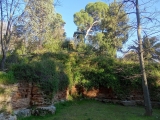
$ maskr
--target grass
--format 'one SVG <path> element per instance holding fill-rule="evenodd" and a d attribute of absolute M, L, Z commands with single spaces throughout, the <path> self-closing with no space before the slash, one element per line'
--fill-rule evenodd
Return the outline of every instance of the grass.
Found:
<path fill-rule="evenodd" d="M 144 111 L 144 108 L 140 107 L 131 107 L 111 104 L 98 102 L 99 101 L 87 100 L 84 100 L 80 101 L 68 102 L 60 103 L 55 105 L 57 109 L 55 114 L 53 115 L 42 116 L 36 117 L 34 116 L 21 119 L 17 119 L 20 120 L 160 120 L 160 109 L 154 109 L 153 112 L 153 116 L 149 117 L 143 115 Z"/>

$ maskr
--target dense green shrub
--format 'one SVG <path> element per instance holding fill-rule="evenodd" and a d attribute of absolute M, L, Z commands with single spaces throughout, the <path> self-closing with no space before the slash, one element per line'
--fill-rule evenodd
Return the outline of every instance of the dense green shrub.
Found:
<path fill-rule="evenodd" d="M 0 84 L 12 84 L 17 82 L 17 80 L 16 80 L 12 71 L 7 71 L 9 72 L 0 72 Z"/>
<path fill-rule="evenodd" d="M 32 65 L 26 64 L 17 64 L 13 66 L 12 69 L 12 70 L 14 73 L 15 78 L 20 81 L 24 81 L 27 80 L 28 82 L 32 82 L 32 81 L 35 77 L 34 73 L 34 69 L 30 66 Z"/>
<path fill-rule="evenodd" d="M 159 101 L 160 101 L 160 64 L 155 63 L 151 63 L 147 65 L 146 66 L 146 70 L 147 74 L 148 82 L 150 93 L 151 98 L 154 102 L 154 100 Z"/>
<path fill-rule="evenodd" d="M 97 58 L 96 56 L 96 58 L 88 60 L 88 64 L 90 65 L 84 65 L 89 67 L 85 67 L 82 69 L 82 73 L 84 78 L 87 82 L 84 82 L 85 83 L 84 86 L 93 87 L 98 87 L 98 88 L 102 86 L 105 87 L 112 87 L 113 89 L 117 87 L 119 81 L 118 81 L 117 77 L 114 72 L 114 60 L 110 59 L 109 58 L 107 62 L 107 58 L 99 57 Z M 83 80 L 82 83 L 83 84 Z"/>
<path fill-rule="evenodd" d="M 14 64 L 16 65 L 12 66 L 12 71 L 14 71 L 14 77 L 20 81 L 34 82 L 35 83 L 39 86 L 45 91 L 48 92 L 48 91 L 52 92 L 55 91 L 55 92 L 59 90 L 60 89 L 66 88 L 68 85 L 68 79 L 64 72 L 65 71 L 61 68 L 60 70 L 60 67 L 62 67 L 62 63 L 60 66 L 60 62 L 58 65 L 58 63 L 55 59 L 47 58 L 45 54 L 44 56 L 38 55 L 40 56 L 34 55 L 36 56 L 32 56 L 32 60 L 28 63 L 18 64 Z M 64 84 L 63 85 L 63 86 L 60 85 Z M 29 57 L 28 59 L 30 59 Z"/>
<path fill-rule="evenodd" d="M 94 87 L 96 88 L 105 87 L 112 88 L 115 93 L 122 95 L 129 95 L 132 90 L 138 90 L 142 91 L 142 87 L 141 82 L 142 80 L 140 72 L 140 67 L 138 62 L 120 60 L 106 56 L 93 54 L 89 54 L 76 52 L 70 52 L 72 51 L 66 52 L 52 53 L 51 52 L 40 54 L 33 54 L 24 58 L 24 62 L 22 58 L 21 58 L 10 67 L 13 72 L 9 73 L 18 80 L 25 80 L 29 82 L 34 82 L 46 91 L 55 91 L 63 90 L 74 85 L 79 85 L 84 88 L 89 89 Z M 148 63 L 146 66 L 146 70 L 150 92 L 153 96 L 150 97 L 156 97 L 157 100 L 160 96 L 157 94 L 160 88 L 160 64 Z"/>
<path fill-rule="evenodd" d="M 112 58 L 100 56 L 97 57 L 97 56 L 92 57 L 88 56 L 89 57 L 80 58 L 82 59 L 77 61 L 76 64 L 73 69 L 74 73 L 74 78 L 73 78 L 75 82 L 87 88 L 97 87 L 98 88 L 102 86 L 105 87 L 110 87 L 116 91 L 120 91 L 121 87 L 125 87 L 129 85 L 132 86 L 134 85 L 136 88 L 139 84 L 139 78 L 141 77 L 136 74 L 139 74 L 139 68 L 137 64 L 125 64 L 119 63 L 121 62 L 117 60 Z M 136 87 L 137 82 L 138 84 Z M 130 78 L 132 79 L 129 79 Z"/>

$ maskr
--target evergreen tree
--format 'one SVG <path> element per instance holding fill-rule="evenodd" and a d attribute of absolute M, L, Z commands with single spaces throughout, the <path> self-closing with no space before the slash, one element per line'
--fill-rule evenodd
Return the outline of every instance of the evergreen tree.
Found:
<path fill-rule="evenodd" d="M 95 31 L 99 31 L 100 30 L 99 27 L 100 24 L 102 19 L 107 15 L 108 9 L 108 5 L 102 2 L 96 2 L 94 3 L 90 3 L 86 5 L 85 10 L 80 10 L 80 12 L 75 13 L 74 16 L 74 22 L 78 27 L 78 31 L 83 32 L 84 32 L 85 36 L 84 37 L 85 41 L 87 38 L 89 41 L 89 36 L 90 34 L 94 34 Z"/>
<path fill-rule="evenodd" d="M 28 0 L 26 5 L 25 12 L 23 16 L 24 18 L 24 22 L 26 31 L 25 36 L 27 36 L 26 39 L 29 45 L 27 46 L 30 47 L 30 50 L 41 49 L 44 41 L 49 37 L 47 37 L 51 32 L 51 25 L 54 20 L 55 17 L 53 4 L 53 0 L 45 0 L 47 1 L 41 0 Z"/>
<path fill-rule="evenodd" d="M 55 16 L 54 20 L 53 20 L 51 25 L 50 28 L 51 29 L 48 33 L 48 36 L 47 36 L 45 41 L 43 45 L 46 50 L 52 52 L 56 52 L 61 50 L 61 48 L 62 44 L 65 39 L 65 34 L 64 27 L 65 23 L 62 18 L 62 16 L 58 13 L 56 13 Z"/>
<path fill-rule="evenodd" d="M 127 40 L 127 38 L 129 27 L 127 23 L 128 22 L 128 18 L 126 13 L 125 12 L 122 4 L 118 3 L 115 1 L 113 4 L 112 2 L 108 8 L 108 5 L 106 3 L 102 2 L 100 2 L 90 3 L 86 5 L 85 10 L 81 10 L 81 11 L 74 14 L 74 21 L 77 26 L 79 31 L 84 33 L 85 35 L 85 37 L 84 38 L 88 40 L 89 44 L 90 44 L 96 49 L 102 53 L 115 57 L 116 55 L 116 51 L 120 49 L 121 48 L 123 43 Z"/>
<path fill-rule="evenodd" d="M 102 29 L 105 36 L 104 42 L 105 40 L 109 45 L 107 46 L 108 50 L 109 48 L 115 50 L 116 53 L 116 50 L 121 49 L 123 44 L 124 43 L 126 42 L 128 38 L 128 34 L 129 26 L 127 23 L 128 23 L 128 18 L 126 12 L 125 13 L 124 8 L 122 4 L 115 1 L 114 2 L 110 4 L 108 13 L 107 17 L 104 18 L 101 25 L 101 29 Z"/>
<path fill-rule="evenodd" d="M 160 47 L 160 42 L 158 38 L 154 37 L 148 38 L 150 37 L 144 36 L 143 39 L 143 43 L 141 44 L 143 44 L 144 58 L 145 60 L 149 60 L 156 59 L 160 60 L 159 55 L 160 57 L 160 49 L 159 51 Z"/>

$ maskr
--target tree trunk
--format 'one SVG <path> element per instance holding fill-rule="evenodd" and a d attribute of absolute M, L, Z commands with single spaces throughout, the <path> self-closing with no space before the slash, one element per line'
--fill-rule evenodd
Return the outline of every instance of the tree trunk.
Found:
<path fill-rule="evenodd" d="M 86 34 L 84 38 L 84 44 L 85 42 L 87 37 L 92 28 L 94 24 L 98 23 L 100 21 L 94 21 L 92 24 L 87 30 Z"/>
<path fill-rule="evenodd" d="M 5 71 L 5 65 L 6 57 L 6 53 L 5 49 L 2 49 L 2 55 L 1 66 L 1 70 L 4 71 Z"/>
<path fill-rule="evenodd" d="M 152 115 L 152 108 L 150 98 L 148 87 L 146 74 L 145 69 L 144 62 L 143 53 L 142 40 L 141 35 L 141 31 L 140 16 L 139 7 L 138 0 L 136 0 L 136 9 L 137 25 L 137 32 L 139 47 L 139 57 L 141 70 L 142 76 L 142 81 L 143 93 L 144 97 L 145 109 L 145 115 L 150 116 Z"/>
<path fill-rule="evenodd" d="M 3 14 L 2 5 L 2 1 L 0 1 L 1 13 L 1 34 L 0 32 L 1 37 L 0 35 L 1 41 L 1 47 L 2 55 L 1 66 L 1 70 L 4 71 L 5 65 L 6 53 L 4 48 L 3 35 Z"/>

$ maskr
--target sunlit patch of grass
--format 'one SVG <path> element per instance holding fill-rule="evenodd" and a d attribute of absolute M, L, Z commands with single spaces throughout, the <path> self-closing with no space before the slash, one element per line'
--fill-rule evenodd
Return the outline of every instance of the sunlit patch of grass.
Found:
<path fill-rule="evenodd" d="M 90 100 L 82 100 L 80 101 L 66 102 L 58 104 L 55 105 L 57 109 L 55 115 L 51 115 L 40 117 L 31 117 L 20 119 L 18 120 L 159 120 L 160 118 L 160 109 L 154 109 L 153 112 L 153 116 L 149 117 L 143 115 L 144 111 L 144 108 L 140 107 L 129 107 L 118 105 L 101 103 L 101 102 Z"/>

